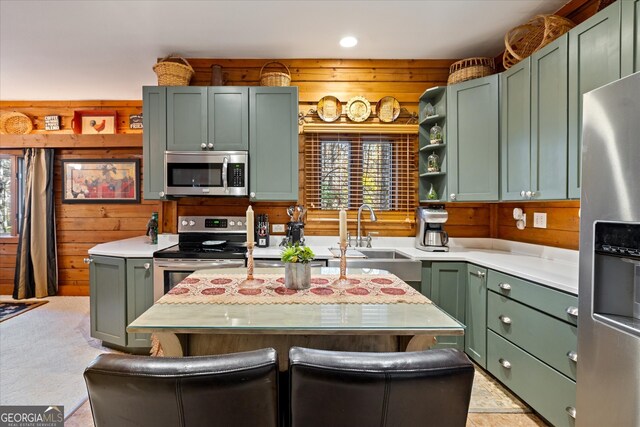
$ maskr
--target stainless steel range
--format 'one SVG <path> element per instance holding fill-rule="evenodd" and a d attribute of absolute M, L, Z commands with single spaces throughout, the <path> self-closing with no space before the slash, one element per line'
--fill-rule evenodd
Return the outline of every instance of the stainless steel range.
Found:
<path fill-rule="evenodd" d="M 153 256 L 154 260 L 154 302 L 187 276 L 197 270 L 211 268 L 227 268 L 244 267 L 246 262 L 246 243 L 247 231 L 244 216 L 217 217 L 211 216 L 180 216 L 178 220 L 178 227 L 179 243 L 174 246 L 155 252 Z"/>

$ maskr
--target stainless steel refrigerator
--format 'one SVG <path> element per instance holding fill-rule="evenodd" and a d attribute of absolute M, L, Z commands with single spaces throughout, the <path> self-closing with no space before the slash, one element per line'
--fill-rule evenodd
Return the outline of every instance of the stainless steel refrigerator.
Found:
<path fill-rule="evenodd" d="M 640 72 L 583 95 L 582 170 L 580 238 L 577 396 L 576 426 L 581 427 L 640 427 Z"/>

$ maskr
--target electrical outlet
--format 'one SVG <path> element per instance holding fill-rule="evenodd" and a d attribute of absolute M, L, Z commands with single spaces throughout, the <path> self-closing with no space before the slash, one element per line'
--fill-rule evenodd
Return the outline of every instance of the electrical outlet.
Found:
<path fill-rule="evenodd" d="M 272 233 L 284 233 L 285 231 L 285 225 L 283 224 L 272 224 Z"/>
<path fill-rule="evenodd" d="M 547 228 L 547 214 L 545 213 L 539 213 L 535 212 L 534 215 L 533 227 L 536 228 Z"/>

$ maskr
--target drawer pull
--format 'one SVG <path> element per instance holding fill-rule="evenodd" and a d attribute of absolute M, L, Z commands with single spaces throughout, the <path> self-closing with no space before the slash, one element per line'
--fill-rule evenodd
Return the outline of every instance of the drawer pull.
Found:
<path fill-rule="evenodd" d="M 510 369 L 511 367 L 511 363 L 507 360 L 501 358 L 500 357 L 499 362 L 505 369 Z"/>
<path fill-rule="evenodd" d="M 574 419 L 576 418 L 576 409 L 573 407 L 569 406 L 565 408 L 565 409 L 568 415 Z"/>
<path fill-rule="evenodd" d="M 85 264 L 89 264 L 93 262 L 94 260 L 91 258 L 84 258 L 83 261 Z"/>
<path fill-rule="evenodd" d="M 502 282 L 498 285 L 501 290 L 506 291 L 510 291 L 511 289 L 511 284 Z"/>
<path fill-rule="evenodd" d="M 566 312 L 568 314 L 575 317 L 578 317 L 578 309 L 577 307 L 569 306 L 571 307 L 567 307 Z"/>
<path fill-rule="evenodd" d="M 470 271 L 470 274 L 480 278 L 484 278 L 486 274 L 484 272 L 480 271 L 474 272 L 475 271 Z"/>
<path fill-rule="evenodd" d="M 567 357 L 572 361 L 577 363 L 578 359 L 578 357 L 577 352 L 573 351 L 569 351 L 567 354 Z"/>
<path fill-rule="evenodd" d="M 499 318 L 500 321 L 505 324 L 510 325 L 512 322 L 509 316 L 500 315 Z"/>

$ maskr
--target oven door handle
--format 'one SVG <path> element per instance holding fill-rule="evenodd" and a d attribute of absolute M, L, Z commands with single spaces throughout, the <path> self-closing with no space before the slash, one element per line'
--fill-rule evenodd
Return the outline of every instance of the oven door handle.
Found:
<path fill-rule="evenodd" d="M 222 181 L 225 193 L 229 192 L 228 187 L 228 175 L 227 177 L 228 171 L 228 163 L 229 159 L 225 156 L 223 160 L 222 175 Z"/>
<path fill-rule="evenodd" d="M 231 268 L 236 267 L 244 267 L 244 261 L 237 260 L 239 261 L 231 261 L 209 262 L 197 262 L 193 263 L 187 262 L 162 262 L 156 261 L 155 264 L 156 267 L 165 268 L 174 268 L 197 269 L 219 267 Z"/>

